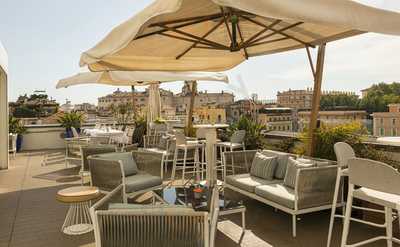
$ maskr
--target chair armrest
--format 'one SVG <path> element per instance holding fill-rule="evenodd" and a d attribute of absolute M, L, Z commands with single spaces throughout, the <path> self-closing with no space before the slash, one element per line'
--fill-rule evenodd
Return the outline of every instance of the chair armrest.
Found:
<path fill-rule="evenodd" d="M 110 203 L 123 203 L 123 186 L 122 184 L 118 186 L 113 190 L 109 193 L 107 194 L 99 200 L 92 206 L 90 210 L 94 213 L 97 210 L 107 210 Z"/>
<path fill-rule="evenodd" d="M 148 166 L 149 162 L 156 159 L 157 160 L 161 160 L 163 155 L 162 153 L 152 152 L 153 151 L 148 151 L 141 149 L 140 150 L 136 150 L 132 151 L 132 154 L 135 161 L 140 171 L 141 170 L 145 170 L 146 166 Z"/>
<path fill-rule="evenodd" d="M 298 169 L 297 174 L 296 191 L 300 196 L 302 193 L 317 192 L 332 192 L 333 195 L 335 187 L 337 172 L 337 166 L 326 166 L 322 167 L 318 167 L 306 168 Z"/>
<path fill-rule="evenodd" d="M 124 152 L 129 152 L 136 151 L 138 148 L 138 143 L 133 144 L 125 145 L 122 150 Z"/>

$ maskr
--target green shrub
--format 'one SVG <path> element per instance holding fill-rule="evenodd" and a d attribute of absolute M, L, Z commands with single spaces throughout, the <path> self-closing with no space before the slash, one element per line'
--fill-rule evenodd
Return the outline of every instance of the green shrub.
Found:
<path fill-rule="evenodd" d="M 262 137 L 261 131 L 265 129 L 265 126 L 257 123 L 249 118 L 245 116 L 242 116 L 239 120 L 238 122 L 231 124 L 229 128 L 228 129 L 228 135 L 230 136 L 237 130 L 245 130 L 246 132 L 245 142 L 246 148 L 247 149 L 251 150 L 252 149 L 258 149 L 263 147 L 262 141 L 263 135 Z"/>
<path fill-rule="evenodd" d="M 76 128 L 80 128 L 84 118 L 83 114 L 81 114 L 76 112 L 72 112 L 70 113 L 66 113 L 62 116 L 61 116 L 57 119 L 58 123 L 60 123 L 63 128 L 69 129 L 72 127 Z"/>

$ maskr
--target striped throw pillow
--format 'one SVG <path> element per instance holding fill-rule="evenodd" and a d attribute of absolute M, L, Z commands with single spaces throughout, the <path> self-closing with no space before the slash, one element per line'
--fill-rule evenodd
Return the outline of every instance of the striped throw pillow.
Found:
<path fill-rule="evenodd" d="M 295 188 L 296 182 L 297 173 L 298 169 L 305 168 L 313 167 L 315 165 L 311 163 L 306 164 L 294 159 L 291 157 L 290 156 L 288 160 L 286 172 L 284 180 L 284 185 L 290 188 Z"/>
<path fill-rule="evenodd" d="M 251 166 L 250 173 L 253 176 L 259 177 L 268 180 L 273 180 L 274 175 L 277 164 L 277 158 L 275 157 L 269 157 L 257 152 L 254 158 Z"/>

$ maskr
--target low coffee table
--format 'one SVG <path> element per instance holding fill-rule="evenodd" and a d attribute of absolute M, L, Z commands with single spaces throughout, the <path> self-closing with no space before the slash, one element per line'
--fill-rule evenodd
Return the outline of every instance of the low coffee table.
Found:
<path fill-rule="evenodd" d="M 192 207 L 196 211 L 209 211 L 209 198 L 210 198 L 208 190 L 204 191 L 202 198 L 198 199 L 195 199 L 193 189 L 193 187 L 170 186 L 162 189 L 156 190 L 154 192 L 155 198 L 163 203 L 171 205 L 184 205 Z M 245 222 L 245 216 L 246 208 L 241 201 L 230 200 L 230 199 L 225 197 L 223 193 L 220 193 L 219 197 L 219 201 L 220 207 L 219 216 L 223 216 L 241 213 L 242 215 L 242 229 L 244 233 L 246 225 Z"/>
<path fill-rule="evenodd" d="M 90 201 L 98 198 L 101 194 L 97 187 L 83 186 L 76 186 L 70 188 L 64 189 L 57 192 L 56 199 L 61 202 L 70 204 L 70 206 L 63 225 L 61 229 L 62 232 L 68 235 L 78 235 L 87 233 L 93 230 L 92 220 L 91 219 L 89 209 L 90 205 Z"/>

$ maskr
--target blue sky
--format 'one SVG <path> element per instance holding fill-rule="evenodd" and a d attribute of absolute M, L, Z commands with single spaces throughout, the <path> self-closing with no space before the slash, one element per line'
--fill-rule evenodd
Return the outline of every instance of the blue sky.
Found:
<path fill-rule="evenodd" d="M 1 0 L 0 17 L 0 39 L 7 50 L 9 57 L 9 92 L 10 100 L 15 100 L 20 94 L 31 93 L 35 90 L 46 90 L 48 94 L 63 103 L 68 98 L 74 103 L 90 102 L 95 104 L 98 97 L 111 92 L 117 88 L 105 86 L 80 86 L 56 90 L 55 85 L 58 80 L 79 72 L 78 64 L 81 52 L 91 48 L 115 26 L 133 15 L 149 4 L 152 0 L 63 0 Z M 376 82 L 400 81 L 400 37 L 371 34 L 366 34 L 337 42 L 328 44 L 323 87 L 324 90 L 348 90 L 358 92 Z M 231 85 L 216 85 L 212 83 L 203 83 L 199 85 L 200 90 L 217 91 L 225 90 L 234 92 L 238 98 L 248 97 L 252 93 L 257 93 L 262 100 L 275 98 L 277 91 L 289 89 L 301 89 L 312 86 L 312 78 L 305 51 L 300 50 L 287 53 L 254 58 L 227 72 L 231 80 Z M 374 6 L 400 12 L 400 0 L 357 0 L 360 2 Z M 163 84 L 165 89 L 179 90 L 183 83 Z"/>

